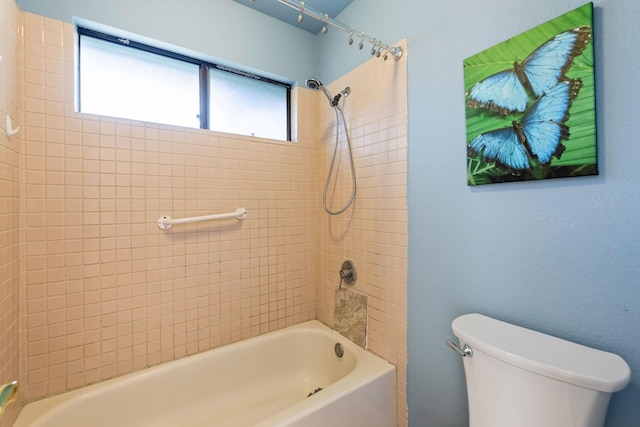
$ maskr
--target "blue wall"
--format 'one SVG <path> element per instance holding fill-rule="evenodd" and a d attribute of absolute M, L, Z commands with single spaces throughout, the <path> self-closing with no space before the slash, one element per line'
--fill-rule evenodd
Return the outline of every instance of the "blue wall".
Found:
<path fill-rule="evenodd" d="M 409 282 L 409 368 L 408 389 L 410 426 L 458 427 L 467 426 L 466 395 L 461 359 L 443 345 L 443 340 L 452 337 L 450 322 L 461 313 L 478 312 L 621 355 L 633 369 L 632 384 L 612 397 L 606 426 L 627 427 L 638 424 L 640 417 L 640 208 L 640 167 L 640 139 L 637 115 L 640 110 L 640 80 L 636 78 L 640 64 L 640 3 L 635 0 L 596 1 L 594 13 L 600 176 L 527 183 L 499 184 L 475 188 L 466 185 L 466 170 L 463 59 L 584 4 L 585 0 L 489 1 L 426 2 L 411 0 L 392 5 L 384 0 L 356 0 L 338 19 L 391 42 L 408 37 L 409 109 Z M 362 55 L 347 49 L 344 36 L 322 46 L 321 77 L 329 81 L 345 72 L 339 66 L 353 67 Z"/>
<path fill-rule="evenodd" d="M 231 0 L 116 0 L 94 1 L 60 0 L 15 0 L 23 10 L 70 23 L 75 18 L 80 18 L 143 36 L 205 55 L 207 59 L 216 59 L 228 65 L 241 64 L 245 70 L 252 71 L 257 70 L 270 77 L 291 82 L 302 80 L 313 74 L 316 68 L 315 36 L 292 25 L 285 24 Z"/>
<path fill-rule="evenodd" d="M 464 92 L 461 60 L 586 3 L 582 0 L 504 0 L 447 2 L 355 0 L 337 19 L 390 43 L 408 37 L 409 107 L 409 314 L 409 426 L 462 427 L 467 425 L 465 386 L 461 360 L 443 345 L 443 339 L 452 337 L 449 323 L 461 313 L 478 312 L 622 355 L 633 370 L 632 384 L 612 398 L 606 427 L 636 426 L 640 417 L 640 197 L 639 180 L 640 139 L 637 115 L 640 110 L 640 80 L 636 78 L 640 64 L 640 3 L 636 0 L 603 0 L 594 2 L 598 124 L 599 176 L 469 188 L 466 183 Z M 73 14 L 297 80 L 313 74 L 328 83 L 371 57 L 346 44 L 347 34 L 336 30 L 317 37 L 257 14 L 231 1 L 160 2 L 116 0 L 93 2 L 20 0 L 21 6 L 26 10 L 66 20 Z"/>

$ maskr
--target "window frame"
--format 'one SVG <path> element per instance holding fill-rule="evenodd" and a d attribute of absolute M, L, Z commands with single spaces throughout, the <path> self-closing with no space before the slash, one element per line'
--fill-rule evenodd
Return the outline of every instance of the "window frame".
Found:
<path fill-rule="evenodd" d="M 77 95 L 76 99 L 79 112 L 82 112 L 81 97 L 82 84 L 81 86 L 82 74 L 80 57 L 82 53 L 82 36 L 91 37 L 123 46 L 144 51 L 180 61 L 194 64 L 199 66 L 199 88 L 200 110 L 199 116 L 200 128 L 216 131 L 216 129 L 210 129 L 209 117 L 210 107 L 210 98 L 209 71 L 212 67 L 219 71 L 227 72 L 235 75 L 271 84 L 285 88 L 286 92 L 286 141 L 292 141 L 291 104 L 291 84 L 269 78 L 221 64 L 203 60 L 136 41 L 126 37 L 120 37 L 78 25 L 76 29 L 78 36 L 78 58 Z"/>

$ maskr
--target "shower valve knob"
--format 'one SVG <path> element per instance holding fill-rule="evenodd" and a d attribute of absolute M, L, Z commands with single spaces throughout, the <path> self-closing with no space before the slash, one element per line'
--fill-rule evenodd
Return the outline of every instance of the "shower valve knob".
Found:
<path fill-rule="evenodd" d="M 341 269 L 339 273 L 340 277 L 340 289 L 343 282 L 347 285 L 352 285 L 356 283 L 357 277 L 357 271 L 352 261 L 347 260 L 342 263 Z"/>

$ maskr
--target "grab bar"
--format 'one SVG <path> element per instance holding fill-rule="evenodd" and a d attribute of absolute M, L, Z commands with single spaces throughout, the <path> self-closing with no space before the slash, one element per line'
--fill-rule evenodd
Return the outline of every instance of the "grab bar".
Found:
<path fill-rule="evenodd" d="M 7 113 L 6 118 L 6 133 L 7 137 L 11 137 L 15 135 L 19 132 L 20 128 L 20 127 L 13 128 L 12 119 Z"/>
<path fill-rule="evenodd" d="M 158 227 L 164 230 L 170 229 L 173 225 L 204 221 L 223 219 L 236 217 L 239 220 L 243 220 L 247 215 L 247 211 L 243 208 L 238 208 L 234 212 L 219 214 L 208 215 L 204 216 L 192 217 L 180 219 L 173 219 L 168 216 L 163 216 L 159 218 L 158 223 Z"/>

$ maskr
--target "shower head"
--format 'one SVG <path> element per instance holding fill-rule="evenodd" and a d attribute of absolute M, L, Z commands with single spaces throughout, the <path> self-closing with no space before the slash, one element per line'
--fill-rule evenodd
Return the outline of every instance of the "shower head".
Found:
<path fill-rule="evenodd" d="M 332 97 L 332 96 L 320 81 L 316 78 L 310 77 L 305 82 L 306 86 L 311 89 L 321 91 L 325 96 L 329 102 L 332 107 L 336 106 L 341 95 L 336 98 L 338 99 Z"/>
<path fill-rule="evenodd" d="M 315 78 L 311 77 L 305 81 L 306 86 L 311 89 L 315 90 L 319 90 L 323 85 L 320 81 Z"/>

